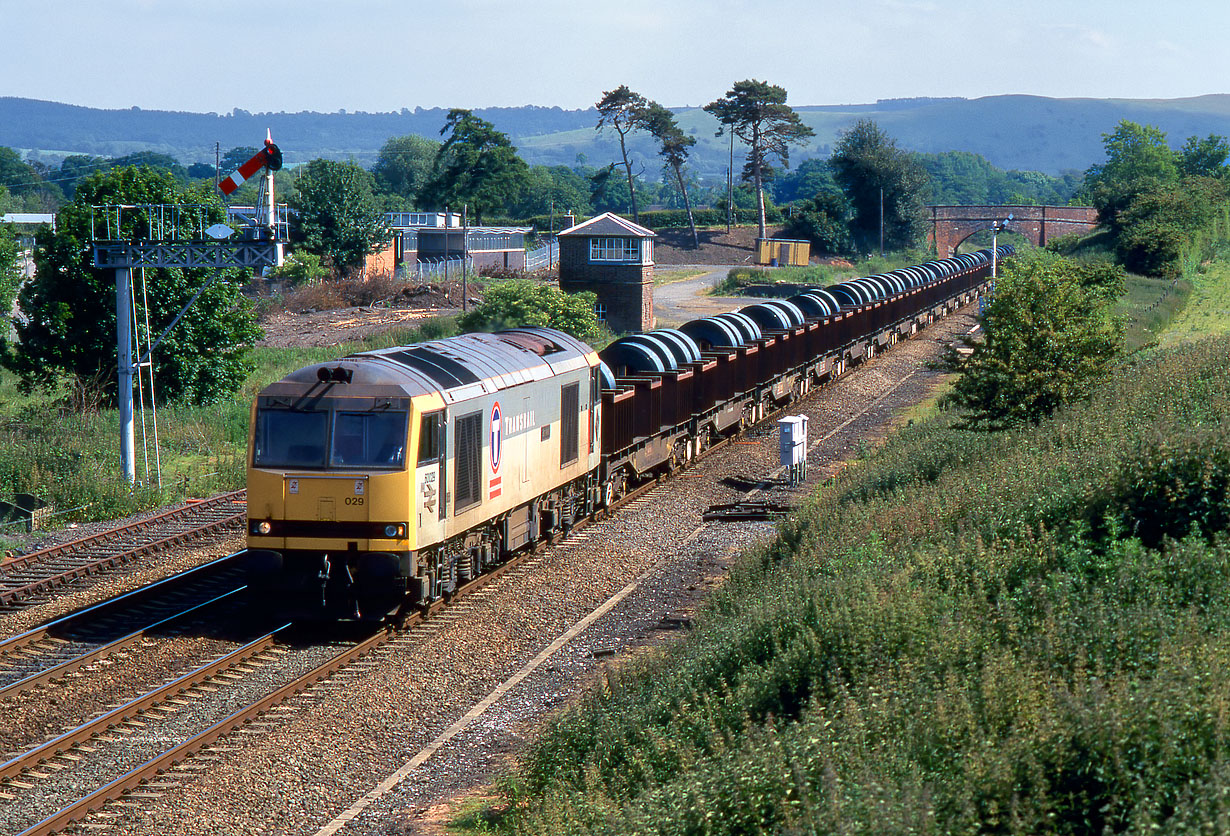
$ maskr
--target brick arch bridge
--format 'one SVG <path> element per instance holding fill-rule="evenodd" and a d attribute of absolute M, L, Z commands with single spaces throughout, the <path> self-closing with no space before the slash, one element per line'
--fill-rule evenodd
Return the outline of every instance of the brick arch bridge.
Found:
<path fill-rule="evenodd" d="M 928 207 L 931 213 L 931 229 L 928 242 L 934 243 L 939 258 L 951 256 L 959 245 L 977 231 L 988 229 L 994 221 L 1005 219 L 1010 212 L 1014 217 L 1006 229 L 1021 234 L 1040 247 L 1056 237 L 1075 232 L 1088 233 L 1097 225 L 1097 212 L 1093 207 L 1077 206 L 1047 206 L 1025 205 L 972 206 L 934 205 Z"/>

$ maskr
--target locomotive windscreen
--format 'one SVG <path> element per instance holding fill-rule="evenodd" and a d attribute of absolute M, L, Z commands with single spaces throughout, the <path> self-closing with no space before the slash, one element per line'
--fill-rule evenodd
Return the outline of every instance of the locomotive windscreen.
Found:
<path fill-rule="evenodd" d="M 403 467 L 405 456 L 407 414 L 403 412 L 390 412 L 368 413 L 338 411 L 335 415 L 330 462 L 331 466 L 351 468 L 359 467 L 398 468 Z"/>
<path fill-rule="evenodd" d="M 333 415 L 332 433 L 329 426 L 330 411 L 302 411 L 260 408 L 257 415 L 253 462 L 256 467 L 325 468 L 399 468 L 404 466 L 407 423 L 407 415 L 404 411 L 372 412 L 336 411 Z"/>
<path fill-rule="evenodd" d="M 327 411 L 295 411 L 283 409 L 260 409 L 257 414 L 254 450 L 254 465 L 260 467 L 324 467 L 327 444 Z"/>

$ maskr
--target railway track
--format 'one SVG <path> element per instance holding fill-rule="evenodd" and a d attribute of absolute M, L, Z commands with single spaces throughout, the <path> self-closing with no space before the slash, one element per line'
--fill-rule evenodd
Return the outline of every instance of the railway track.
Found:
<path fill-rule="evenodd" d="M 378 631 L 337 651 L 328 645 L 290 651 L 287 647 L 301 642 L 289 624 L 143 694 L 0 764 L 0 799 L 22 813 L 14 820 L 0 820 L 0 824 L 23 836 L 54 833 L 85 822 L 102 823 L 206 770 L 217 755 L 211 752 L 227 735 L 266 733 L 292 708 L 292 701 L 317 687 L 335 687 L 338 674 L 392 642 L 416 641 L 416 630 Z M 444 623 L 468 610 L 476 592 L 511 571 L 530 571 L 543 551 L 584 531 L 588 525 L 640 500 L 675 474 L 665 473 L 632 488 L 611 507 L 578 524 L 568 533 L 546 541 L 464 586 L 452 600 L 462 605 L 449 610 L 449 602 L 438 601 L 427 612 L 411 615 L 402 627 Z M 145 633 L 135 631 L 57 668 L 64 671 L 85 666 L 100 653 L 112 653 Z M 8 689 L 31 687 L 54 677 L 54 670 L 11 684 Z M 730 445 L 738 437 L 721 440 L 705 450 L 703 458 Z M 242 706 L 223 713 L 205 708 L 206 703 L 238 704 Z M 266 684 L 279 680 L 275 688 L 246 680 L 264 670 Z M 31 630 L 26 648 L 48 639 Z M 192 731 L 172 729 L 192 714 Z M 156 599 L 165 597 L 156 591 L 139 590 L 131 595 L 147 594 Z M 285 668 L 296 665 L 309 669 L 292 675 Z M 270 673 L 284 661 L 282 677 Z M 224 691 L 230 695 L 223 701 L 213 695 Z M 240 689 L 252 692 L 241 700 Z M 0 679 L 0 695 L 6 693 Z"/>
<path fill-rule="evenodd" d="M 210 749 L 227 735 L 268 731 L 288 702 L 321 685 L 392 641 L 414 640 L 414 626 L 433 623 L 455 603 L 468 604 L 480 590 L 509 572 L 527 570 L 543 551 L 571 535 L 552 538 L 461 587 L 451 599 L 437 601 L 425 611 L 408 616 L 400 631 L 380 629 L 336 651 L 333 641 L 319 646 L 292 624 L 281 627 L 24 752 L 0 764 L 0 799 L 18 814 L 12 818 L 0 817 L 0 825 L 24 836 L 55 833 L 91 818 L 106 820 L 110 806 L 130 806 L 209 767 Z M 63 671 L 80 669 L 106 652 L 113 653 L 146 633 L 136 631 L 40 673 L 0 687 L 0 695 L 41 685 Z M 16 647 L 33 648 L 49 640 L 53 624 L 0 644 L 0 652 Z M 659 478 L 634 488 L 602 516 L 640 498 L 659 484 Z M 242 706 L 218 718 L 205 703 L 235 704 L 243 689 L 253 693 Z M 247 679 L 263 669 L 266 683 L 284 679 L 273 689 Z M 183 732 L 180 716 L 191 714 L 198 729 Z M 154 587 L 131 593 L 162 597 Z M 149 628 L 189 616 L 187 610 Z M 570 534 L 582 531 L 590 519 L 574 527 Z M 150 745 L 155 741 L 178 741 L 171 745 Z M 116 599 L 102 606 L 119 606 L 123 599 Z M 291 674 L 287 669 L 297 667 L 309 669 Z M 94 788 L 80 795 L 83 784 Z M 225 689 L 226 700 L 214 696 Z M 284 660 L 281 676 L 274 672 Z M 110 767 L 112 775 L 100 777 Z"/>
<path fill-rule="evenodd" d="M 25 835 L 57 832 L 76 823 L 100 824 L 125 814 L 124 808 L 139 805 L 143 797 L 153 797 L 204 770 L 221 755 L 211 752 L 225 736 L 239 733 L 264 734 L 279 724 L 277 718 L 293 710 L 295 698 L 316 687 L 345 688 L 337 675 L 347 668 L 358 669 L 363 659 L 393 641 L 396 635 L 381 631 L 338 651 L 326 647 L 331 655 L 305 671 L 221 717 L 211 716 L 196 723 L 200 728 L 190 735 L 177 737 L 163 724 L 171 724 L 214 693 L 236 687 L 236 683 L 275 665 L 288 652 L 283 649 L 286 639 L 270 634 L 197 670 L 25 753 L 0 766 L 0 796 L 11 808 L 24 810 L 28 800 L 40 794 L 45 802 L 61 807 L 21 830 L 11 828 L 12 821 L 0 821 L 0 828 Z M 110 750 L 100 759 L 117 765 L 112 777 L 95 781 L 96 788 L 85 795 L 64 790 L 44 793 L 44 787 L 75 773 L 101 749 L 130 739 L 144 744 L 144 752 L 119 756 Z M 508 571 L 526 566 L 535 554 L 529 553 L 466 585 L 457 601 L 470 601 L 471 593 Z M 641 485 L 623 497 L 617 507 L 634 502 L 659 485 L 660 479 Z M 69 779 L 63 783 L 81 785 L 85 779 Z M 713 452 L 729 443 L 725 441 L 706 452 Z M 37 815 L 30 812 L 25 819 L 33 822 Z M 156 753 L 150 749 L 156 740 L 160 747 Z M 406 623 L 418 624 L 419 615 Z M 59 794 L 64 800 L 49 801 Z M 168 747 L 162 743 L 179 740 Z"/>
<path fill-rule="evenodd" d="M 39 600 L 51 592 L 83 578 L 112 570 L 143 557 L 176 548 L 198 539 L 242 528 L 246 517 L 246 491 L 236 491 L 209 498 L 129 524 L 0 562 L 0 609 L 26 606 Z"/>
<path fill-rule="evenodd" d="M 207 612 L 223 606 L 240 607 L 244 582 L 236 554 L 227 556 L 0 641 L 0 698 L 16 695 L 63 678 L 131 647 L 153 633 L 185 628 L 191 621 L 208 617 Z"/>

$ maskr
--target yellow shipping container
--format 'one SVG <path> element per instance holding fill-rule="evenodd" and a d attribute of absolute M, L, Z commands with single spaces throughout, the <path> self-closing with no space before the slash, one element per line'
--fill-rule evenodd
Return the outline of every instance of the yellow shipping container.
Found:
<path fill-rule="evenodd" d="M 757 238 L 757 264 L 764 266 L 805 266 L 809 263 L 810 249 L 810 242 L 805 240 L 767 238 Z"/>

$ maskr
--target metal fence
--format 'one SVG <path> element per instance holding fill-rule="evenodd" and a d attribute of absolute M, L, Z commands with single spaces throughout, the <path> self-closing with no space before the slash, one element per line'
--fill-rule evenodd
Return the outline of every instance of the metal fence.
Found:
<path fill-rule="evenodd" d="M 540 248 L 526 252 L 526 271 L 531 272 L 547 268 L 557 263 L 559 259 L 558 244 L 557 239 L 552 239 Z"/>
<path fill-rule="evenodd" d="M 413 265 L 403 265 L 398 268 L 398 277 L 403 280 L 408 280 L 412 278 L 425 279 L 459 278 L 464 271 L 474 275 L 473 258 L 459 258 L 438 259 L 429 261 L 420 261 Z"/>

